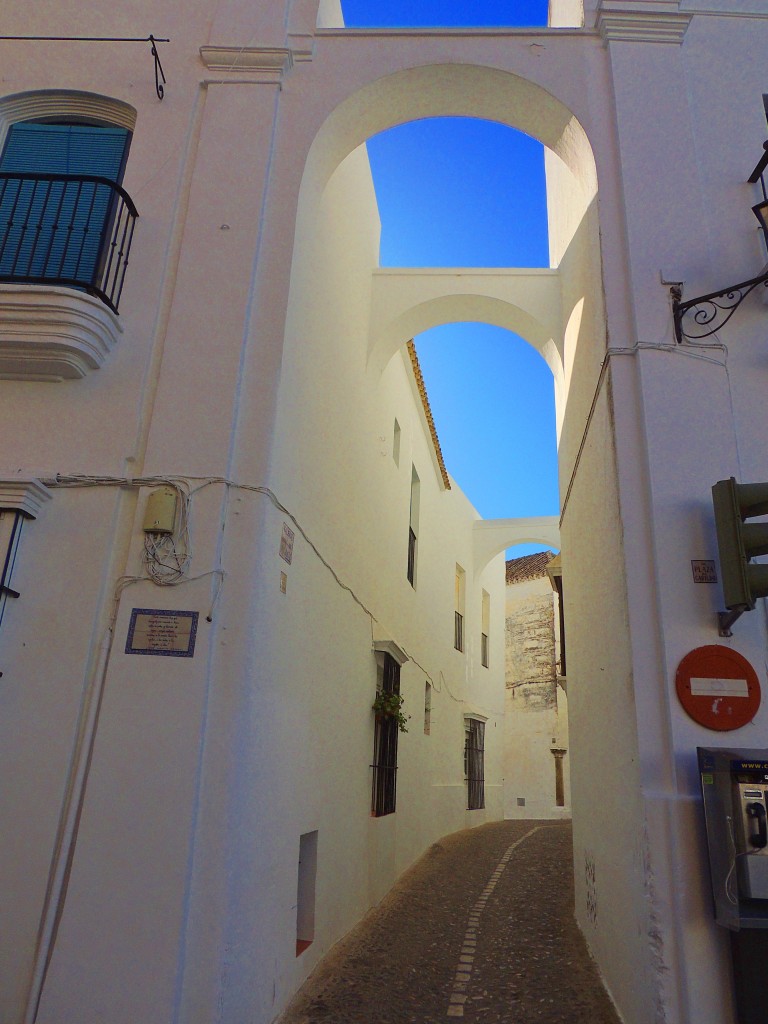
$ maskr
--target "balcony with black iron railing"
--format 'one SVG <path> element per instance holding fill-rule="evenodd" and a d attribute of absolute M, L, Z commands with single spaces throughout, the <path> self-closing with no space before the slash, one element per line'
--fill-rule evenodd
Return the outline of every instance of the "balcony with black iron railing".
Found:
<path fill-rule="evenodd" d="M 100 299 L 113 311 L 117 312 L 126 272 L 137 212 L 132 200 L 124 190 L 109 179 L 86 175 L 0 173 L 0 281 L 55 284 L 82 289 Z"/>
<path fill-rule="evenodd" d="M 109 179 L 91 175 L 0 172 L 0 376 L 45 380 L 79 377 L 102 363 L 121 331 L 116 316 L 122 292 L 138 213 L 128 193 Z M 12 317 L 14 324 L 27 324 L 27 335 L 20 339 L 14 327 L 13 343 L 6 341 L 4 327 Z M 62 302 L 61 287 L 72 290 L 70 300 Z M 60 325 L 52 314 L 54 306 Z"/>

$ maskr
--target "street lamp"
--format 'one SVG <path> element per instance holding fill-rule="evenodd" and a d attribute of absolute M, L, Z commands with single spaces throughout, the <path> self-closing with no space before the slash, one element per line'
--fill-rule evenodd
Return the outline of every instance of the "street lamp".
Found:
<path fill-rule="evenodd" d="M 700 340 L 711 336 L 726 324 L 746 297 L 756 288 L 761 285 L 768 287 L 768 266 L 761 274 L 748 280 L 696 298 L 682 302 L 682 285 L 674 285 L 670 290 L 672 298 L 674 327 L 677 344 L 684 340 Z M 760 182 L 764 200 L 752 207 L 763 233 L 764 239 L 768 246 L 768 194 L 766 190 L 765 173 L 768 163 L 768 142 L 765 142 L 763 155 L 747 181 L 752 184 Z"/>

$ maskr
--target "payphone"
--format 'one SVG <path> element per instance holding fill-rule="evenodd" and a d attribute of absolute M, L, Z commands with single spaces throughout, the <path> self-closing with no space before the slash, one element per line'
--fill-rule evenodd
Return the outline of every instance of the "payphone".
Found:
<path fill-rule="evenodd" d="M 766 825 L 766 797 L 768 793 L 768 774 L 762 771 L 746 771 L 742 769 L 734 782 L 733 800 L 737 827 L 736 852 L 737 875 L 740 890 L 747 899 L 768 899 L 768 831 Z"/>
<path fill-rule="evenodd" d="M 730 930 L 734 984 L 739 1024 L 768 1024 L 768 1003 L 765 999 L 765 966 L 768 961 L 768 750 L 742 749 L 698 748 L 698 762 L 704 807 L 710 869 L 716 921 Z"/>
<path fill-rule="evenodd" d="M 713 892 L 718 922 L 734 930 L 746 927 L 768 928 L 768 750 L 739 750 L 715 748 L 698 748 L 699 769 L 704 806 Z"/>

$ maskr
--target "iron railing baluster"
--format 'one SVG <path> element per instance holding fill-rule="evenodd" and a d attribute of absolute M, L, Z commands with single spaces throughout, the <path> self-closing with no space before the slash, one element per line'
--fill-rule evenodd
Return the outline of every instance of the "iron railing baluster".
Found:
<path fill-rule="evenodd" d="M 138 212 L 129 195 L 116 183 L 98 176 L 0 172 L 0 282 L 61 285 L 81 289 L 97 297 L 116 313 L 122 292 Z"/>
<path fill-rule="evenodd" d="M 50 264 L 58 234 L 59 223 L 61 218 L 66 190 L 66 185 L 61 182 L 61 188 L 59 192 L 59 197 L 57 209 L 53 217 L 53 221 L 50 232 L 50 239 L 43 262 L 43 266 L 46 272 Z M 59 183 L 50 182 L 48 197 L 49 199 L 54 190 L 54 185 Z"/>

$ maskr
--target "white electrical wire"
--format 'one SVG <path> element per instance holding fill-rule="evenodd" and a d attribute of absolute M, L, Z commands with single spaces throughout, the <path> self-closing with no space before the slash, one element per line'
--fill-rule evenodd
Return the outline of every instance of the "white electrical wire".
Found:
<path fill-rule="evenodd" d="M 349 585 L 343 581 L 296 518 L 279 500 L 273 491 L 267 487 L 240 483 L 220 476 L 203 477 L 185 476 L 115 477 L 92 475 L 57 475 L 51 478 L 44 478 L 40 481 L 47 487 L 107 487 L 111 486 L 132 488 L 167 486 L 175 491 L 178 501 L 178 521 L 173 534 L 146 532 L 142 560 L 146 577 L 121 577 L 117 582 L 115 594 L 116 606 L 123 587 L 147 578 L 159 586 L 175 586 L 213 575 L 220 577 L 207 618 L 209 622 L 220 595 L 226 573 L 221 568 L 190 577 L 188 571 L 192 556 L 189 535 L 190 508 L 192 496 L 204 488 L 217 484 L 230 488 L 261 494 L 282 514 L 287 517 L 340 588 L 346 591 L 373 623 L 379 623 L 377 617 Z M 445 690 L 454 702 L 464 703 L 451 692 L 443 671 L 439 671 L 441 686 L 437 685 L 433 676 L 406 648 L 399 644 L 407 657 L 425 676 L 438 694 Z M 195 487 L 190 486 L 191 481 L 199 481 Z M 114 617 L 109 628 L 113 627 Z"/>
<path fill-rule="evenodd" d="M 733 832 L 733 823 L 730 816 L 726 816 L 728 823 L 727 833 L 730 840 L 731 850 L 731 859 L 730 868 L 724 882 L 724 889 L 726 897 L 732 905 L 738 906 L 738 899 L 733 893 L 732 888 L 733 876 L 736 866 L 737 852 Z"/>

